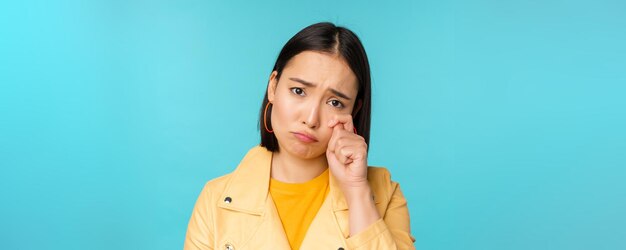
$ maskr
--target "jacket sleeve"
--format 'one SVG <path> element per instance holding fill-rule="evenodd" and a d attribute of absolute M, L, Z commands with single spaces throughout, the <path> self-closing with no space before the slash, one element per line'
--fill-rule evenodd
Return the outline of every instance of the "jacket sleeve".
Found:
<path fill-rule="evenodd" d="M 213 234 L 214 236 L 213 220 L 210 203 L 211 199 L 210 197 L 209 184 L 207 183 L 201 192 L 195 204 L 188 226 L 185 239 L 184 248 L 186 250 L 206 250 L 213 249 Z"/>
<path fill-rule="evenodd" d="M 387 250 L 400 249 L 415 249 L 414 244 L 415 240 L 410 231 L 410 221 L 407 203 L 398 184 L 392 181 L 392 188 L 393 192 L 385 213 L 380 215 L 382 218 L 369 226 L 361 232 L 347 239 L 347 243 L 348 249 L 368 250 L 381 249 Z"/>

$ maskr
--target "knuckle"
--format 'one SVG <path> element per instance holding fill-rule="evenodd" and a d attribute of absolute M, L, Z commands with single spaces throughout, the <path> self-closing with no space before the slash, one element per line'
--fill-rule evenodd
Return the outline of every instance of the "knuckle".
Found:
<path fill-rule="evenodd" d="M 336 142 L 337 144 L 342 146 L 345 145 L 345 138 L 341 137 L 343 138 L 338 138 Z"/>

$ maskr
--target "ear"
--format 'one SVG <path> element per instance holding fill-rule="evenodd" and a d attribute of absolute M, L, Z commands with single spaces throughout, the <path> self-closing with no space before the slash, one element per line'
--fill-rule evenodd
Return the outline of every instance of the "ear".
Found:
<path fill-rule="evenodd" d="M 275 97 L 275 91 L 278 83 L 277 74 L 278 74 L 277 71 L 272 71 L 268 83 L 268 87 L 267 91 L 268 95 L 268 99 L 270 103 L 274 101 Z"/>
<path fill-rule="evenodd" d="M 358 99 L 356 104 L 355 108 L 354 108 L 352 113 L 352 117 L 356 116 L 356 115 L 360 110 L 362 106 L 362 100 Z"/>

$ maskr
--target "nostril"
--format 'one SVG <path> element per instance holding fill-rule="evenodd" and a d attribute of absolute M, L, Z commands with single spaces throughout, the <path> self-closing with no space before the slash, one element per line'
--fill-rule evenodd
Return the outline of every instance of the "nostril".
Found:
<path fill-rule="evenodd" d="M 317 124 L 307 123 L 309 122 L 303 121 L 302 120 L 302 124 L 303 124 L 311 128 L 316 128 L 317 126 Z"/>

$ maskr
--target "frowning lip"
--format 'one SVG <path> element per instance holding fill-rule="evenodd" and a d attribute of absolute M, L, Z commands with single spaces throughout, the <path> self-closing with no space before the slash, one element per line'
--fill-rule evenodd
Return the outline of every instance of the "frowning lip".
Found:
<path fill-rule="evenodd" d="M 291 132 L 293 133 L 295 137 L 304 142 L 316 142 L 318 141 L 316 137 L 314 136 L 305 132 Z"/>

